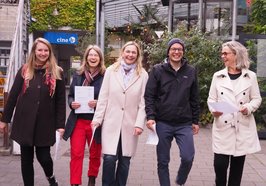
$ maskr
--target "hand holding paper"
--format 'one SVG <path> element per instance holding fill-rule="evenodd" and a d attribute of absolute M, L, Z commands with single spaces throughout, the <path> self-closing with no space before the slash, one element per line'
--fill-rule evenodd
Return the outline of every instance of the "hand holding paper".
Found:
<path fill-rule="evenodd" d="M 224 114 L 228 114 L 236 112 L 240 111 L 239 110 L 236 106 L 227 102 L 208 102 L 208 106 L 214 110 L 220 112 L 222 112 Z"/>
<path fill-rule="evenodd" d="M 75 108 L 75 113 L 94 113 L 94 109 L 89 107 L 88 105 L 88 101 L 90 100 L 94 100 L 94 87 L 90 86 L 75 86 L 75 102 L 76 102 L 80 103 L 80 107 L 76 109 Z"/>
<path fill-rule="evenodd" d="M 156 130 L 156 124 L 152 125 L 151 127 L 154 129 L 152 130 L 149 129 L 149 133 L 148 138 L 146 142 L 146 144 L 155 145 L 157 145 L 159 141 L 159 140 Z"/>

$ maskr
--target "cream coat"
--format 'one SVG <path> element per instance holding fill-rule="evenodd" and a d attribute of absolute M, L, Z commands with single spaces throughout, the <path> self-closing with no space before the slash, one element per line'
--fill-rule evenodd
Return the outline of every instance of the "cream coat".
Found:
<path fill-rule="evenodd" d="M 236 156 L 240 156 L 256 152 L 261 150 L 261 149 L 257 133 L 256 125 L 254 117 L 252 113 L 256 111 L 260 105 L 262 100 L 261 98 L 256 75 L 255 73 L 249 70 L 242 70 L 242 73 L 235 87 L 232 86 L 230 78 L 229 79 L 227 68 L 222 70 L 215 73 L 213 77 L 209 93 L 208 102 L 218 102 L 225 101 L 231 103 L 240 109 L 243 106 L 247 107 L 248 111 L 248 115 L 244 115 L 240 112 L 232 114 L 226 114 L 214 119 L 213 126 L 212 135 L 213 151 L 216 153 Z M 213 111 L 211 107 L 209 111 Z"/>
<path fill-rule="evenodd" d="M 116 155 L 117 147 L 121 134 L 123 156 L 131 157 L 135 154 L 138 141 L 138 136 L 133 136 L 134 128 L 136 127 L 143 128 L 146 121 L 145 105 L 144 98 L 144 93 L 146 84 L 148 77 L 147 73 L 143 68 L 140 75 L 137 75 L 135 72 L 133 77 L 129 83 L 127 88 L 124 87 L 123 79 L 120 67 L 116 70 L 112 64 L 106 71 L 100 92 L 98 100 L 97 107 L 93 120 L 94 121 L 102 124 L 102 154 Z"/>

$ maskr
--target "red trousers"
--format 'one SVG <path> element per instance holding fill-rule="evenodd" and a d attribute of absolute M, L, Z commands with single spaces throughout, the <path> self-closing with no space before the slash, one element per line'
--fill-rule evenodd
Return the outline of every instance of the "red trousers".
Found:
<path fill-rule="evenodd" d="M 84 154 L 86 142 L 87 140 L 88 147 L 92 137 L 92 133 L 91 122 L 90 120 L 77 119 L 76 125 L 70 138 L 71 153 L 70 170 L 70 184 L 77 184 L 81 185 L 82 183 L 82 178 L 81 180 L 82 174 L 83 164 Z M 98 174 L 101 161 L 101 144 L 97 144 L 93 138 L 89 152 L 89 166 L 87 176 L 93 176 L 97 177 Z"/>

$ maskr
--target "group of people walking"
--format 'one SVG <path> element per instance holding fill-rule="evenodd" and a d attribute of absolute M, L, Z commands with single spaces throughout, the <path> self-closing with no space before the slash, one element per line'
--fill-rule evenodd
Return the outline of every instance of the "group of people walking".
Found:
<path fill-rule="evenodd" d="M 128 178 L 131 158 L 135 155 L 139 137 L 143 132 L 145 125 L 150 130 L 156 130 L 159 140 L 156 147 L 158 178 L 161 186 L 170 186 L 169 168 L 171 143 L 174 138 L 179 148 L 181 161 L 175 181 L 176 185 L 185 185 L 194 160 L 195 152 L 193 136 L 199 132 L 199 119 L 200 109 L 197 71 L 184 56 L 186 47 L 184 42 L 178 38 L 174 38 L 169 41 L 166 52 L 167 58 L 161 63 L 154 66 L 148 74 L 142 66 L 142 58 L 141 49 L 138 43 L 134 41 L 127 42 L 121 49 L 121 54 L 115 63 L 106 68 L 104 62 L 104 56 L 100 48 L 95 45 L 89 45 L 84 54 L 81 66 L 74 75 L 70 87 L 68 97 L 68 103 L 71 110 L 66 122 L 66 100 L 63 70 L 56 63 L 51 44 L 45 38 L 37 38 L 33 45 L 27 63 L 22 66 L 18 72 L 6 103 L 0 125 L 1 132 L 11 120 L 15 109 L 10 137 L 20 144 L 21 154 L 21 168 L 24 186 L 34 186 L 34 171 L 33 167 L 34 151 L 36 151 L 36 156 L 43 169 L 50 186 L 58 186 L 54 173 L 53 164 L 49 148 L 55 143 L 55 131 L 57 130 L 65 141 L 70 138 L 70 185 L 75 186 L 82 184 L 82 175 L 84 155 L 86 142 L 89 149 L 88 186 L 95 186 L 101 162 L 103 158 L 102 175 L 102 186 L 125 186 Z M 210 111 L 214 117 L 212 137 L 214 157 L 215 185 L 220 186 L 240 186 L 246 155 L 260 150 L 255 121 L 253 114 L 261 104 L 261 97 L 255 73 L 249 70 L 249 61 L 247 49 L 237 41 L 229 41 L 222 45 L 221 57 L 225 65 L 224 69 L 214 73 L 209 93 L 208 102 L 227 102 L 233 104 L 237 111 L 230 113 L 224 113 L 209 106 Z M 87 106 L 91 108 L 93 112 L 76 112 L 84 103 L 75 100 L 77 86 L 91 86 L 94 90 L 93 100 L 85 100 Z"/>

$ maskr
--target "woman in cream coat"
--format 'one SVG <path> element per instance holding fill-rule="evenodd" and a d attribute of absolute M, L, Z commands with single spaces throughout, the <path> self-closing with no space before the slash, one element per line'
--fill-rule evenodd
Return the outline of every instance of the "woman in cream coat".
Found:
<path fill-rule="evenodd" d="M 208 102 L 227 102 L 232 104 L 240 110 L 231 114 L 224 114 L 209 107 L 214 117 L 212 137 L 214 156 L 214 167 L 216 175 L 216 186 L 227 186 L 227 170 L 230 164 L 229 176 L 228 181 L 228 186 L 240 186 L 243 170 L 246 155 L 260 151 L 261 149 L 257 133 L 256 125 L 253 113 L 257 110 L 261 103 L 261 98 L 257 80 L 256 74 L 248 69 L 250 64 L 248 57 L 248 53 L 245 47 L 238 42 L 234 41 L 223 43 L 221 56 L 226 68 L 215 73 L 213 77 L 209 93 Z"/>
<path fill-rule="evenodd" d="M 142 133 L 145 122 L 146 114 L 145 115 L 144 93 L 148 75 L 146 71 L 142 68 L 141 61 L 141 51 L 139 45 L 135 42 L 129 41 L 122 48 L 120 57 L 116 63 L 107 68 L 98 99 L 97 108 L 93 120 L 93 125 L 96 126 L 102 125 L 102 141 L 103 165 L 102 185 L 105 186 L 112 186 L 110 185 L 122 186 L 126 185 L 131 157 L 135 154 L 138 140 L 138 136 Z M 116 169 L 116 162 L 118 159 L 118 164 Z"/>

